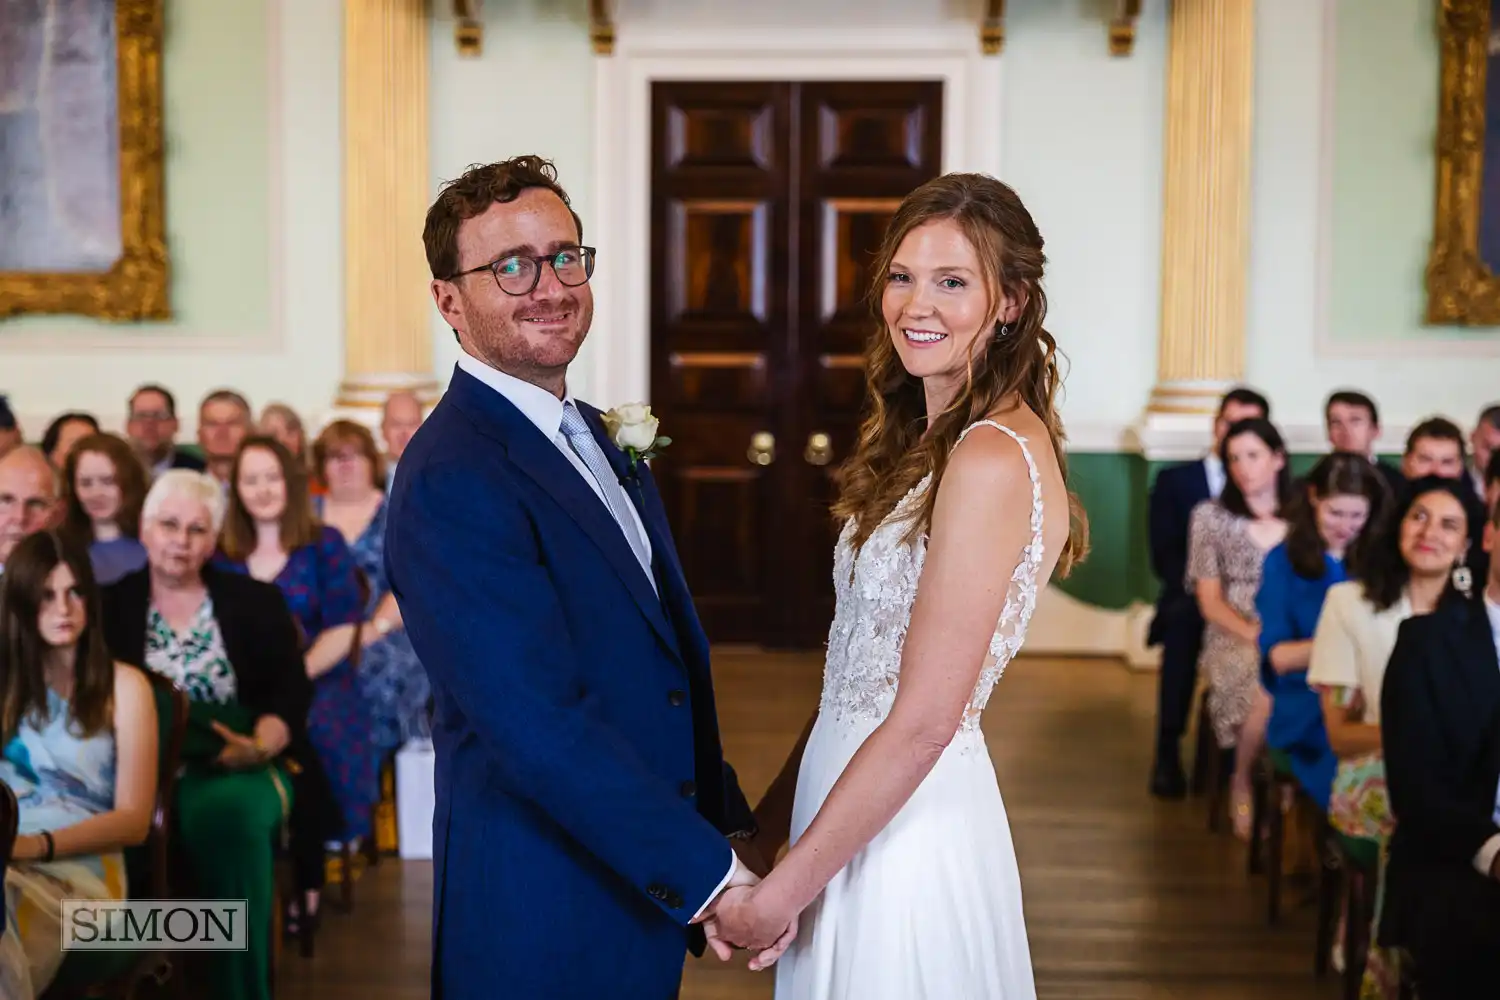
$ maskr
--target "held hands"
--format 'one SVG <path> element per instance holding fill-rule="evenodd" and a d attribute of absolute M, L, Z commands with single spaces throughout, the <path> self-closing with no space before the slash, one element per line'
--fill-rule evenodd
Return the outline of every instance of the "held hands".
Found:
<path fill-rule="evenodd" d="M 752 971 L 759 971 L 774 965 L 796 937 L 798 926 L 796 912 L 779 912 L 763 891 L 759 876 L 742 864 L 736 871 L 728 886 L 695 921 L 703 925 L 708 944 L 721 960 L 729 961 L 736 947 L 757 952 L 748 965 Z"/>

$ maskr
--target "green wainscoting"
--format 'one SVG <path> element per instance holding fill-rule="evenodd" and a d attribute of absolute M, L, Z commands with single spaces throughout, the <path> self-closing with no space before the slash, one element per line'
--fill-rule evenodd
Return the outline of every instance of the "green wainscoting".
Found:
<path fill-rule="evenodd" d="M 1136 453 L 1069 453 L 1069 478 L 1089 517 L 1091 533 L 1090 557 L 1067 578 L 1054 582 L 1063 592 L 1084 603 L 1112 610 L 1122 610 L 1137 602 L 1153 603 L 1159 587 L 1150 566 L 1147 530 L 1147 508 L 1150 485 L 1160 468 L 1177 463 L 1152 461 Z M 1298 454 L 1290 456 L 1293 475 L 1302 475 L 1315 464 L 1322 454 Z M 1399 456 L 1384 456 L 1388 462 L 1399 463 Z"/>

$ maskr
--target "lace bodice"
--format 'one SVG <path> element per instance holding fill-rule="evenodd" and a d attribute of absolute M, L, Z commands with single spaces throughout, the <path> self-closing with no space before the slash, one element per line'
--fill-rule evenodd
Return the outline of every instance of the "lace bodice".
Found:
<path fill-rule="evenodd" d="M 924 534 L 909 544 L 902 541 L 907 528 L 906 514 L 930 486 L 930 474 L 914 487 L 869 537 L 856 556 L 851 547 L 854 521 L 845 524 L 835 550 L 834 571 L 836 606 L 829 637 L 820 714 L 828 719 L 879 722 L 889 712 L 897 691 L 902 651 L 925 557 L 927 539 Z M 978 730 L 980 715 L 994 686 L 1022 644 L 1037 600 L 1039 570 L 1043 559 L 1043 507 L 1040 476 L 1026 439 L 1004 425 L 985 419 L 965 429 L 959 443 L 977 426 L 988 425 L 1010 436 L 1021 448 L 1031 482 L 1030 540 L 1011 574 L 1005 602 L 975 689 L 959 730 Z"/>

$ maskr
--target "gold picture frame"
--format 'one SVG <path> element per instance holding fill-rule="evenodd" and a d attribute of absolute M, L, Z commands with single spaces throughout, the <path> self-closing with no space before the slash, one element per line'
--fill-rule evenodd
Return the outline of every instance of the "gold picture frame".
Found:
<path fill-rule="evenodd" d="M 75 314 L 113 321 L 170 319 L 169 262 L 165 238 L 163 102 L 161 69 L 164 0 L 115 0 L 121 229 L 121 255 L 106 272 L 0 272 L 0 318 L 26 314 Z"/>
<path fill-rule="evenodd" d="M 1500 277 L 1482 260 L 1479 247 L 1487 115 L 1486 90 L 1491 0 L 1442 0 L 1438 11 L 1441 46 L 1441 87 L 1436 152 L 1436 198 L 1433 236 L 1426 274 L 1428 324 L 1500 325 Z"/>

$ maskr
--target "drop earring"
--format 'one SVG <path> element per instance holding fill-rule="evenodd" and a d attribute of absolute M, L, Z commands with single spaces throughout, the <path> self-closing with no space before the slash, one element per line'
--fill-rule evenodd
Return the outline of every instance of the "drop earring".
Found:
<path fill-rule="evenodd" d="M 1010 331 L 1010 324 L 1002 322 L 996 334 L 997 339 L 1003 338 L 1009 335 Z"/>
<path fill-rule="evenodd" d="M 1461 560 L 1453 569 L 1451 577 L 1453 587 L 1466 598 L 1471 598 L 1473 582 L 1471 570 Z"/>

